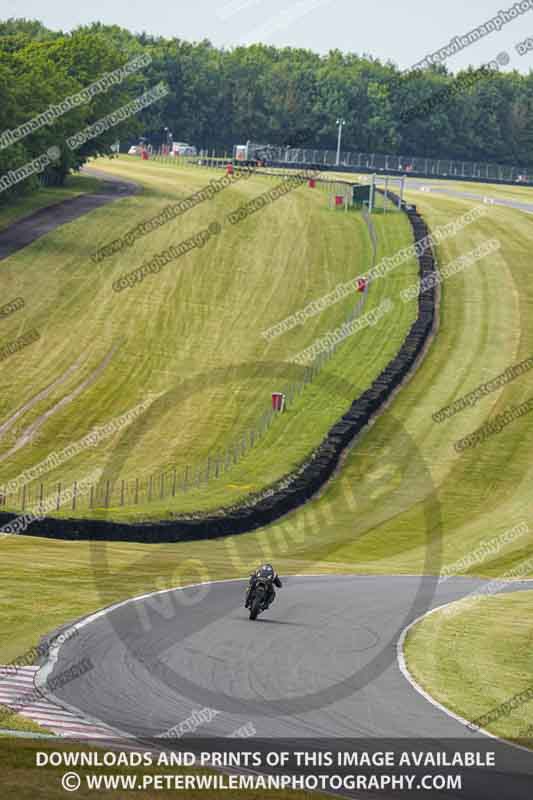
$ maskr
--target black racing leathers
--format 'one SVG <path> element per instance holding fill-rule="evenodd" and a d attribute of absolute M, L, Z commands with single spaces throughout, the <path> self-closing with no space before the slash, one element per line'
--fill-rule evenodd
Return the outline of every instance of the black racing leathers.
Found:
<path fill-rule="evenodd" d="M 260 578 L 266 582 L 268 592 L 267 597 L 267 605 L 270 605 L 274 601 L 275 595 L 274 585 L 278 588 L 282 588 L 282 583 L 277 572 L 272 579 L 268 579 Z M 246 595 L 245 607 L 248 608 L 251 594 L 256 584 L 259 579 L 256 573 L 252 573 L 250 577 Z"/>

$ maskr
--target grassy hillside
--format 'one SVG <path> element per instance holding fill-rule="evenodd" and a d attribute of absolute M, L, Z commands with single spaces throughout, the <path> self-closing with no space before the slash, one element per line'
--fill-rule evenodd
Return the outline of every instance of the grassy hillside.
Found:
<path fill-rule="evenodd" d="M 461 601 L 429 616 L 411 630 L 406 642 L 406 653 L 408 666 L 414 677 L 428 692 L 449 709 L 496 735 L 510 739 L 520 739 L 529 746 L 533 746 L 533 698 L 527 698 L 508 713 L 499 707 L 516 695 L 531 689 L 533 672 L 533 653 L 531 647 L 533 632 L 533 592 L 525 591 L 512 594 L 477 598 Z M 493 719 L 483 717 L 492 713 Z"/>
<path fill-rule="evenodd" d="M 475 449 L 458 454 L 452 444 L 475 429 L 488 418 L 533 395 L 531 373 L 525 374 L 444 423 L 434 423 L 432 413 L 533 354 L 532 287 L 530 276 L 528 215 L 492 207 L 487 215 L 438 247 L 440 265 L 489 238 L 497 237 L 503 246 L 498 253 L 446 281 L 443 287 L 440 332 L 420 370 L 346 458 L 342 471 L 317 500 L 279 523 L 254 533 L 207 542 L 157 546 L 52 542 L 39 538 L 11 537 L 4 539 L 1 573 L 4 600 L 0 614 L 0 660 L 13 659 L 55 626 L 124 597 L 201 580 L 242 576 L 260 559 L 272 559 L 281 573 L 326 572 L 397 573 L 438 572 L 443 564 L 451 564 L 493 537 L 525 520 L 531 529 L 530 480 L 533 429 L 527 416 L 516 421 Z M 531 549 L 531 534 L 525 534 L 471 568 L 472 574 L 496 576 L 523 563 Z M 450 222 L 472 206 L 468 201 L 416 195 L 417 204 L 432 227 Z"/>
<path fill-rule="evenodd" d="M 329 211 L 325 193 L 303 186 L 235 225 L 228 224 L 226 216 L 242 204 L 279 184 L 279 178 L 252 177 L 235 184 L 98 264 L 91 259 L 97 249 L 222 175 L 220 171 L 191 168 L 178 170 L 165 164 L 125 159 L 99 163 L 98 167 L 140 182 L 143 192 L 61 228 L 2 263 L 3 281 L 9 295 L 26 297 L 26 307 L 2 322 L 2 340 L 8 342 L 34 326 L 41 335 L 40 341 L 9 358 L 0 400 L 0 419 L 14 422 L 1 436 L 0 483 L 12 478 L 148 399 L 154 401 L 138 420 L 53 469 L 43 479 L 50 492 L 79 480 L 95 468 L 103 469 L 103 481 L 127 480 L 130 492 L 122 509 L 116 492 L 112 509 L 95 512 L 115 517 L 156 516 L 229 504 L 273 482 L 302 461 L 356 396 L 396 353 L 415 315 L 415 303 L 400 304 L 376 326 L 350 338 L 322 373 L 271 426 L 261 443 L 218 479 L 158 504 L 159 484 L 155 486 L 151 504 L 142 501 L 150 476 L 175 467 L 180 481 L 187 471 L 190 480 L 209 457 L 241 442 L 270 406 L 270 394 L 303 380 L 304 369 L 289 362 L 318 337 L 341 324 L 360 297 L 356 293 L 278 338 L 268 342 L 260 333 L 371 266 L 370 236 L 361 214 Z M 216 221 L 223 226 L 220 235 L 119 294 L 112 287 L 115 280 L 172 244 L 176 244 Z M 403 215 L 376 216 L 380 255 L 389 254 L 411 242 L 410 226 Z M 385 281 L 371 286 L 365 312 L 416 278 L 416 263 L 412 259 Z M 141 502 L 133 508 L 133 485 L 140 479 Z M 38 482 L 28 489 L 28 505 L 38 498 Z M 28 403 L 25 413 L 12 419 Z"/>

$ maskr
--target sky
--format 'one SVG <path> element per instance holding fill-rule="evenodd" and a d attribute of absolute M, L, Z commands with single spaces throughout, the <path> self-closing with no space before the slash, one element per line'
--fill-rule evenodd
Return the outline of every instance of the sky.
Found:
<path fill-rule="evenodd" d="M 390 60 L 405 70 L 448 43 L 456 36 L 461 36 L 514 6 L 514 0 L 453 0 L 441 3 L 434 0 L 330 0 L 196 0 L 149 3 L 145 0 L 45 0 L 0 0 L 0 18 L 21 17 L 40 20 L 49 28 L 68 31 L 77 26 L 95 21 L 122 26 L 132 31 L 196 41 L 207 38 L 215 45 L 229 47 L 257 42 L 282 46 L 305 47 L 323 54 L 332 49 L 370 55 L 384 61 Z M 477 66 L 498 58 L 503 68 L 528 72 L 533 65 L 533 0 L 523 0 L 523 5 L 531 7 L 479 41 L 448 57 L 445 62 L 452 71 L 471 65 Z M 522 42 L 524 54 L 519 54 L 517 48 Z M 532 49 L 527 52 L 528 38 Z"/>

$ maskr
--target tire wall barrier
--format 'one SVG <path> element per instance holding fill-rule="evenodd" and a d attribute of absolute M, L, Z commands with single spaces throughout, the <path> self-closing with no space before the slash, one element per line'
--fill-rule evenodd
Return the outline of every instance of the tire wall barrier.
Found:
<path fill-rule="evenodd" d="M 395 358 L 389 363 L 368 389 L 357 398 L 342 418 L 333 425 L 324 439 L 302 466 L 279 481 L 283 486 L 252 502 L 214 513 L 160 522 L 121 523 L 107 520 L 45 518 L 28 529 L 23 535 L 72 540 L 92 540 L 157 543 L 200 540 L 248 532 L 267 525 L 303 505 L 324 486 L 336 469 L 343 451 L 383 407 L 400 384 L 413 369 L 416 361 L 432 334 L 436 311 L 436 290 L 433 288 L 420 294 L 418 300 L 418 315 Z M 429 234 L 426 224 L 414 206 L 403 203 L 402 208 L 407 215 L 417 242 Z M 429 249 L 418 257 L 421 281 L 436 270 L 433 252 Z M 0 526 L 13 519 L 13 514 L 2 512 L 0 516 Z M 400 199 L 390 191 L 389 195 L 398 203 Z"/>

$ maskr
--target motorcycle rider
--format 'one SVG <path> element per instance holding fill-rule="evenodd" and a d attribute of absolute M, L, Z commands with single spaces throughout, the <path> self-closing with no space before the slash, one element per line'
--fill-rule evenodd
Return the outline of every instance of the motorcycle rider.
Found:
<path fill-rule="evenodd" d="M 279 576 L 271 564 L 264 564 L 251 574 L 245 600 L 245 608 L 249 608 L 250 597 L 258 579 L 265 581 L 268 593 L 267 596 L 267 607 L 273 602 L 275 595 L 274 585 L 279 588 L 282 588 L 282 584 Z"/>

